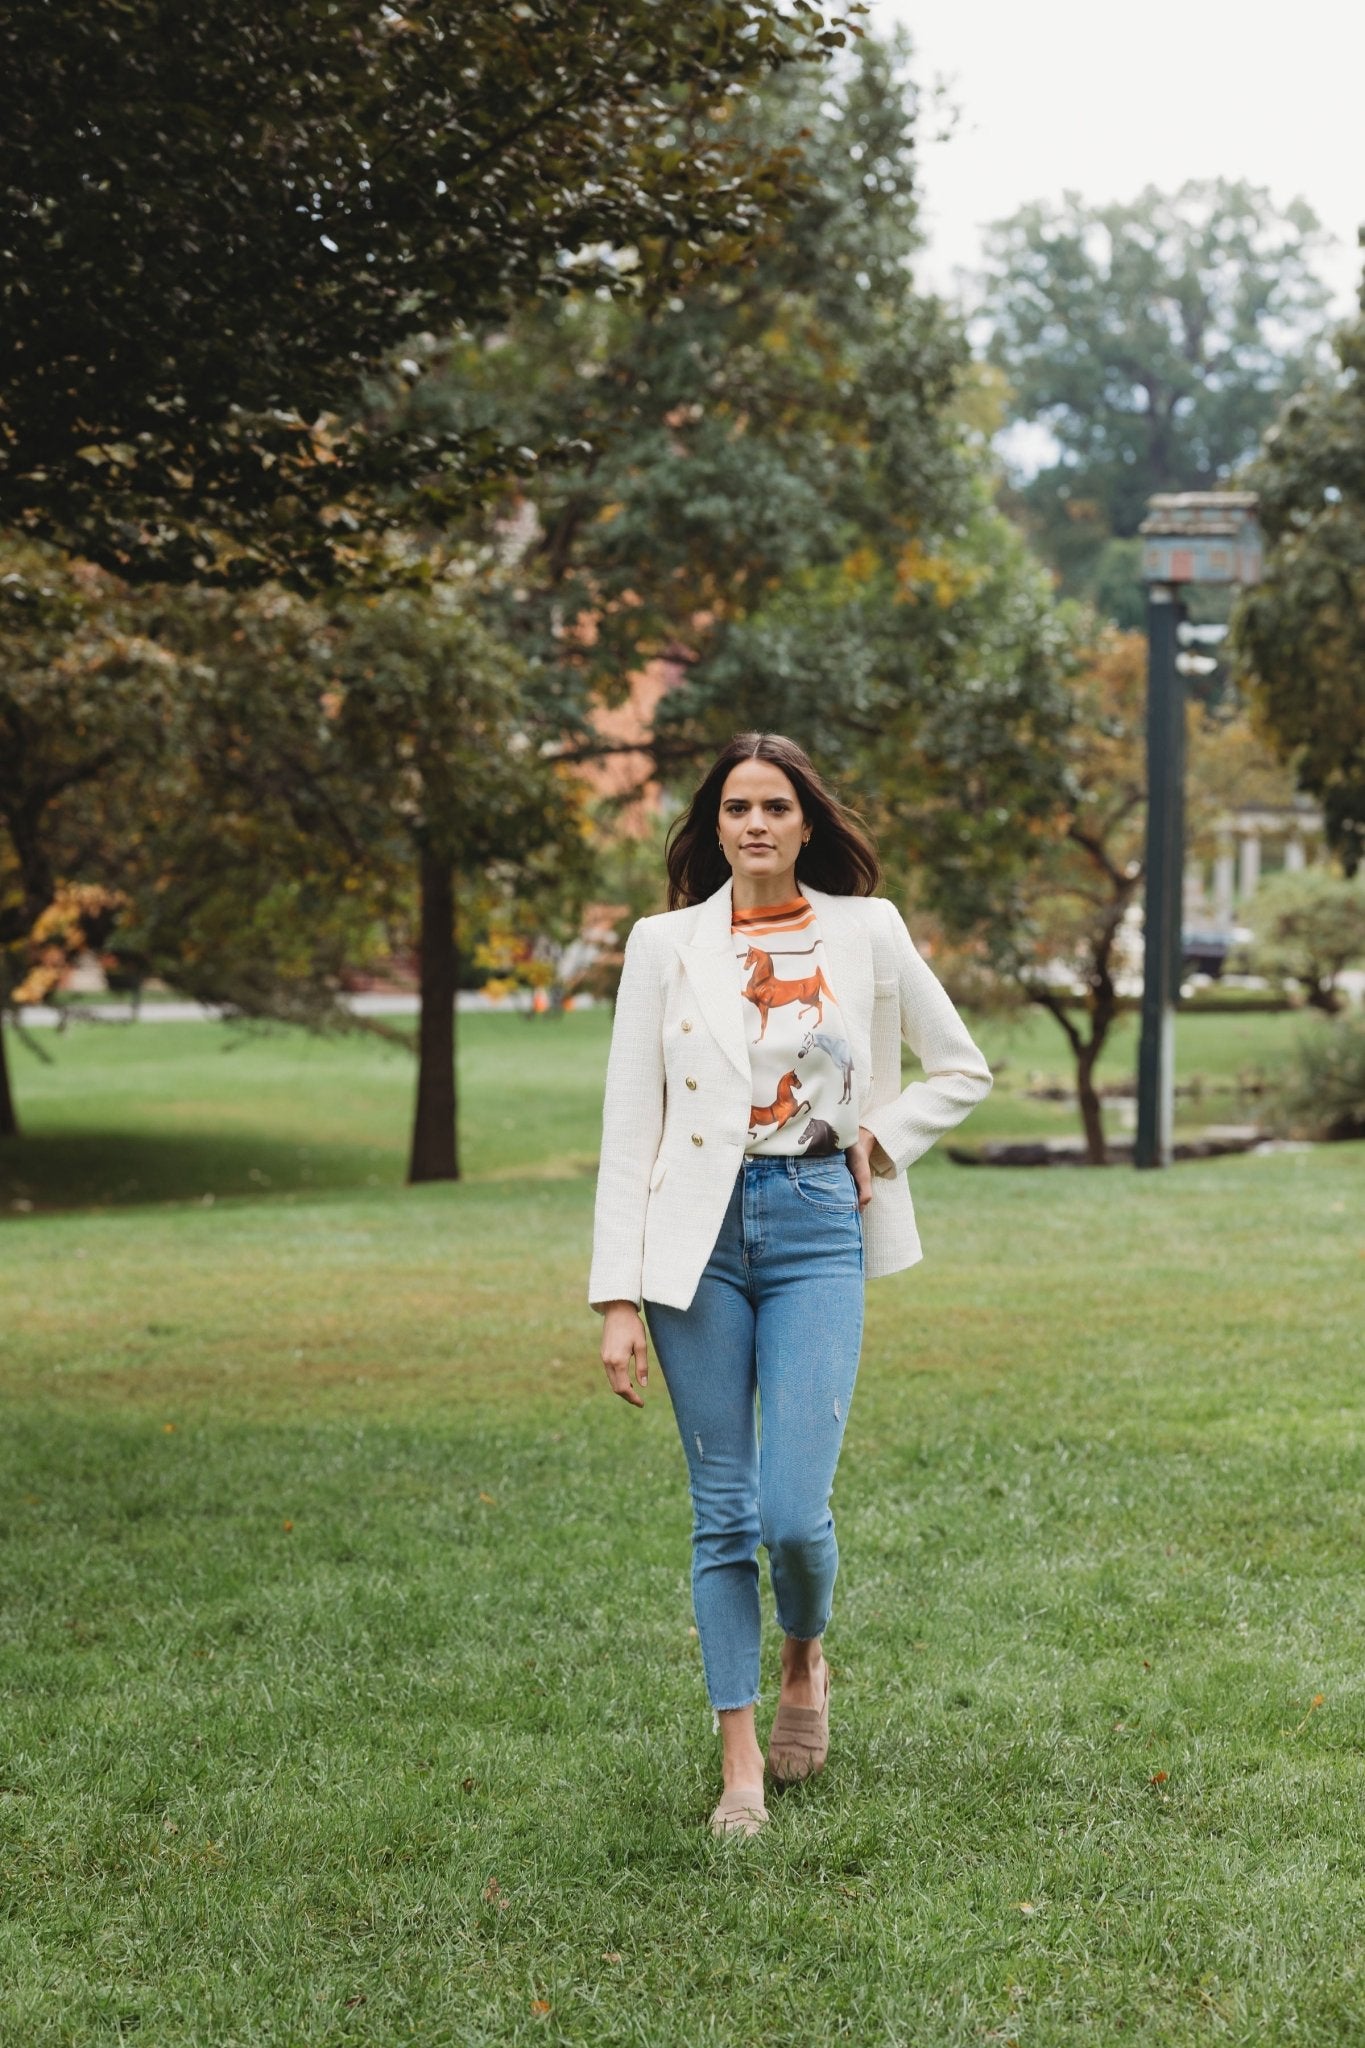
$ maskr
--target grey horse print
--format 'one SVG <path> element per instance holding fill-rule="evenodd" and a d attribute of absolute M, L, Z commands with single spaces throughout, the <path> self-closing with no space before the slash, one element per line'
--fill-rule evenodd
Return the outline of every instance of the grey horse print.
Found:
<path fill-rule="evenodd" d="M 823 1051 L 842 1070 L 843 1092 L 840 1098 L 841 1103 L 850 1101 L 852 1093 L 853 1063 L 851 1047 L 845 1038 L 816 1030 L 809 1030 L 806 1035 L 797 1057 L 803 1058 L 815 1047 Z"/>

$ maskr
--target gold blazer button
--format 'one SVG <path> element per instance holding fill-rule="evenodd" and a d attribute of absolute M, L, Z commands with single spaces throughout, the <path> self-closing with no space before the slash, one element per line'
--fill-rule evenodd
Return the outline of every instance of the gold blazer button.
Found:
<path fill-rule="evenodd" d="M 680 1027 L 683 1032 L 689 1032 L 692 1028 L 691 1019 L 685 1018 L 681 1020 Z"/>
<path fill-rule="evenodd" d="M 692 1143 L 698 1147 L 702 1146 L 704 1141 L 702 1135 L 694 1133 L 692 1136 Z"/>
<path fill-rule="evenodd" d="M 695 1090 L 698 1084 L 695 1077 L 686 1077 L 685 1085 L 690 1090 Z"/>

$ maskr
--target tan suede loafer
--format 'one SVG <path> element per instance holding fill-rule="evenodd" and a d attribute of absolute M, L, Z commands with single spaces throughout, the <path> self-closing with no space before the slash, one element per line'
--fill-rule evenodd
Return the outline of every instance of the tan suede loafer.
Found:
<path fill-rule="evenodd" d="M 764 1803 L 762 1786 L 738 1788 L 724 1792 L 711 1817 L 710 1832 L 717 1837 L 729 1835 L 754 1836 L 767 1822 L 769 1817 Z"/>
<path fill-rule="evenodd" d="M 829 1748 L 829 1710 L 830 1678 L 828 1662 L 822 1659 L 825 1682 L 823 1703 L 819 1708 L 795 1707 L 779 1704 L 771 1729 L 767 1759 L 768 1767 L 777 1784 L 790 1784 L 816 1774 L 824 1768 Z"/>

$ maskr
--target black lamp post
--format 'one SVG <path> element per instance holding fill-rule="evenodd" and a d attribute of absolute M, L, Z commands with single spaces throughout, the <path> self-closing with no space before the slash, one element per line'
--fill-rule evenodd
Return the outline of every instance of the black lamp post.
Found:
<path fill-rule="evenodd" d="M 1135 1163 L 1139 1168 L 1170 1164 L 1173 1116 L 1175 1006 L 1179 993 L 1183 940 L 1185 689 L 1178 659 L 1183 589 L 1194 584 L 1250 584 L 1260 578 L 1261 548 L 1252 492 L 1155 495 L 1139 530 L 1143 540 L 1142 574 L 1148 590 L 1147 821 L 1144 926 L 1144 960 Z"/>

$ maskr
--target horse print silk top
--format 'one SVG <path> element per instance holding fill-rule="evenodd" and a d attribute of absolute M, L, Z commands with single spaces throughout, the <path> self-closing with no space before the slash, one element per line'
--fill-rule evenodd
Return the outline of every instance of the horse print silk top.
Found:
<path fill-rule="evenodd" d="M 830 976 L 815 910 L 807 898 L 799 894 L 786 903 L 732 911 L 732 933 L 739 966 L 752 1078 L 751 1105 L 746 1155 L 792 1154 L 809 1157 L 830 1156 L 855 1143 L 859 1135 L 857 1094 L 851 1048 Z"/>

